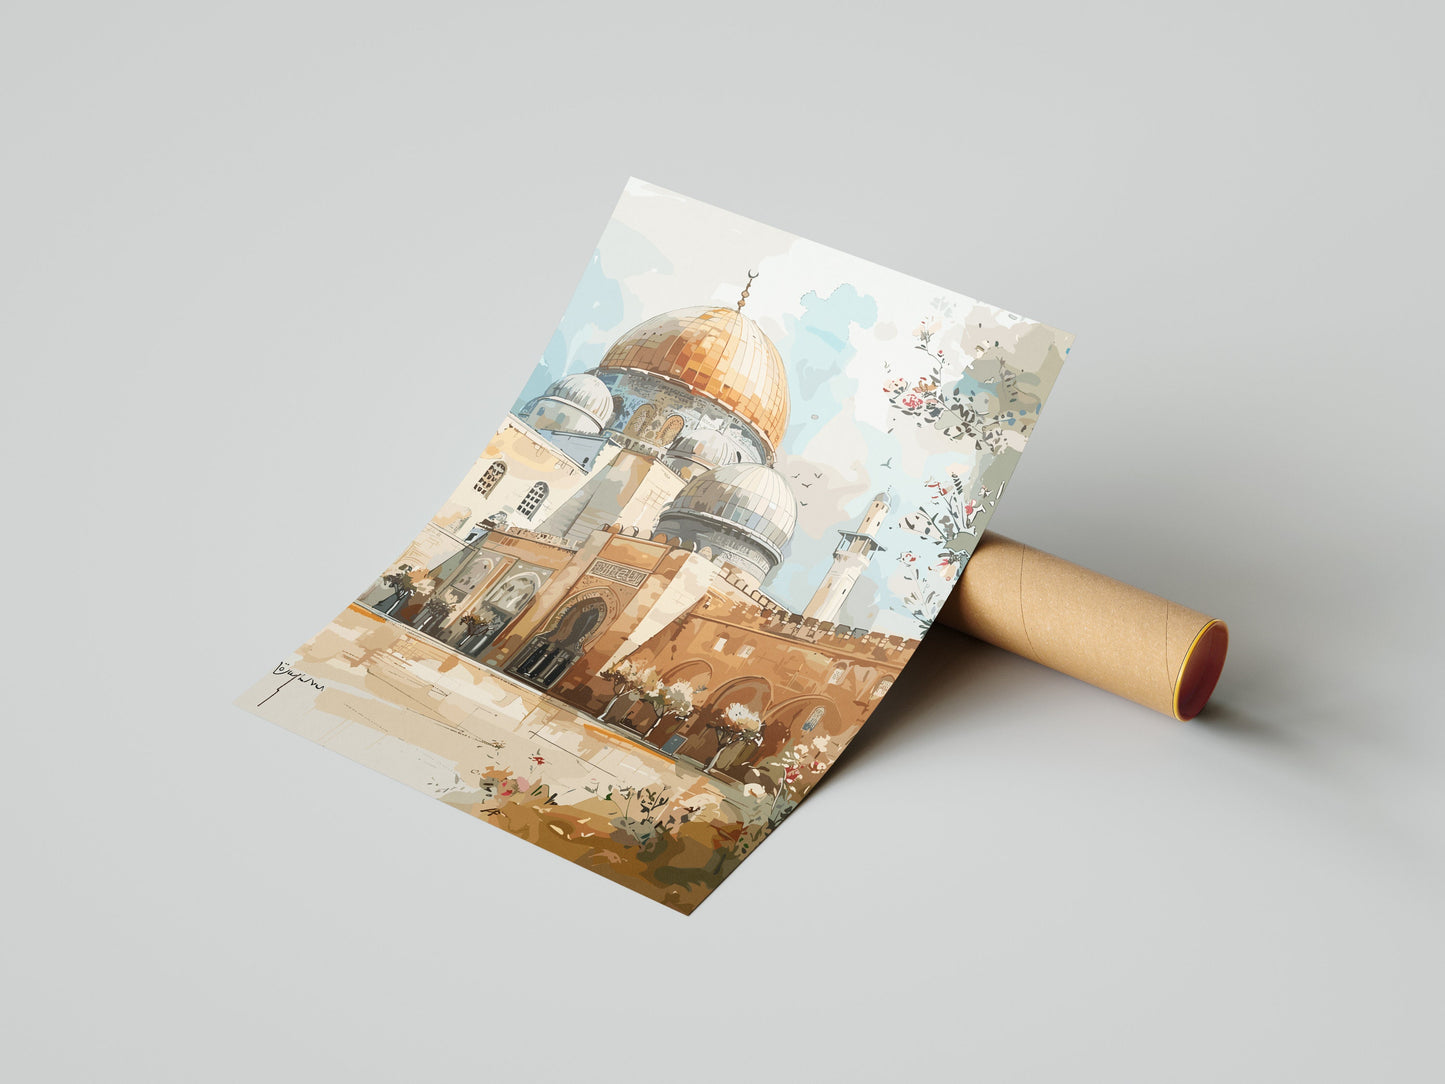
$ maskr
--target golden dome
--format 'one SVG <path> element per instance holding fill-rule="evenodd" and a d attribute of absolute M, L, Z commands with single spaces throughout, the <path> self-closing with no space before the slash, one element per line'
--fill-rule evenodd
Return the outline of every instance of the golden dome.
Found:
<path fill-rule="evenodd" d="M 599 364 L 599 370 L 629 369 L 648 372 L 681 385 L 729 410 L 742 419 L 775 451 L 788 424 L 789 404 L 786 371 L 778 349 L 753 321 L 735 309 L 698 307 L 671 311 L 642 322 L 615 341 Z"/>

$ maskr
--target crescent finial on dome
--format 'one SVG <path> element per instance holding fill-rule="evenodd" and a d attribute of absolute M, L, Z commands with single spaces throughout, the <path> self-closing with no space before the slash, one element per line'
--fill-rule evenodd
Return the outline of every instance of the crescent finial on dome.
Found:
<path fill-rule="evenodd" d="M 748 281 L 741 294 L 737 307 L 737 311 L 740 312 L 744 306 L 749 295 L 749 290 L 752 283 L 758 275 L 756 272 L 748 271 Z"/>

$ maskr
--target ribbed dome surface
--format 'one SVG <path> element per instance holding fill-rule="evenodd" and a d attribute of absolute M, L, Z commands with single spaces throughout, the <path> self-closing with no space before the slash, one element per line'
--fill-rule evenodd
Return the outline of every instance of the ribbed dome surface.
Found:
<path fill-rule="evenodd" d="M 596 376 L 591 373 L 575 373 L 563 377 L 553 383 L 546 389 L 544 396 L 565 401 L 579 407 L 596 420 L 600 426 L 605 428 L 614 413 L 611 393 L 605 384 Z"/>
<path fill-rule="evenodd" d="M 705 520 L 725 523 L 761 540 L 773 551 L 780 552 L 791 537 L 796 523 L 796 501 L 786 481 L 776 470 L 761 464 L 735 464 L 717 468 L 700 475 L 687 483 L 664 512 L 664 516 L 690 514 Z"/>
<path fill-rule="evenodd" d="M 685 432 L 669 447 L 673 453 L 699 460 L 712 466 L 717 466 L 756 461 L 756 453 L 731 434 L 716 429 L 701 429 Z"/>
<path fill-rule="evenodd" d="M 735 413 L 775 451 L 788 424 L 789 402 L 786 372 L 777 348 L 753 321 L 735 309 L 699 307 L 675 310 L 646 320 L 623 335 L 611 346 L 598 368 L 604 370 L 630 369 L 652 373 L 677 383 Z"/>

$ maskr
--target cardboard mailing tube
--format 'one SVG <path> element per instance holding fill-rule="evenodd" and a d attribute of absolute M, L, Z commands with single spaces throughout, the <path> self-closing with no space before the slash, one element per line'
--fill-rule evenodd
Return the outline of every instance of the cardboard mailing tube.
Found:
<path fill-rule="evenodd" d="M 985 532 L 939 615 L 940 623 L 1183 721 L 1197 716 L 1210 698 L 1223 666 L 1229 644 L 1225 623 L 994 533 Z"/>

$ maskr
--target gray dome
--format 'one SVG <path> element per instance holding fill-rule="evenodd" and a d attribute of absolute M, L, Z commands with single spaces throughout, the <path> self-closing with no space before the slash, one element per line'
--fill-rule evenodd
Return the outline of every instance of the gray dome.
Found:
<path fill-rule="evenodd" d="M 759 462 L 757 454 L 735 435 L 729 432 L 717 429 L 694 429 L 685 432 L 670 445 L 670 454 L 714 467 L 731 464 Z"/>
<path fill-rule="evenodd" d="M 606 385 L 592 372 L 569 374 L 552 383 L 541 398 L 556 400 L 576 406 L 597 422 L 600 427 L 605 428 L 611 419 L 613 412 L 612 394 Z"/>
<path fill-rule="evenodd" d="M 761 544 L 776 560 L 791 537 L 796 523 L 796 501 L 786 481 L 776 470 L 761 464 L 746 463 L 726 465 L 699 475 L 683 487 L 664 512 L 666 518 L 686 517 L 732 529 Z"/>

